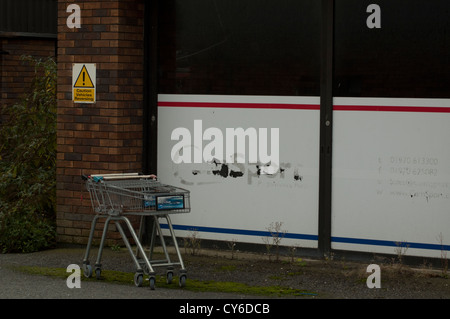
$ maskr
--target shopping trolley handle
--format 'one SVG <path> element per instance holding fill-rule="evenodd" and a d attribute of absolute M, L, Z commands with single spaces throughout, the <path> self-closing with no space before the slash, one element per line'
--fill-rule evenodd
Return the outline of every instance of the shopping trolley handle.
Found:
<path fill-rule="evenodd" d="M 91 179 L 95 182 L 98 182 L 107 178 L 110 179 L 137 179 L 148 178 L 156 181 L 158 179 L 156 175 L 155 174 L 145 175 L 141 173 L 127 173 L 119 174 L 115 173 L 117 174 L 96 175 L 89 175 L 81 174 L 81 177 L 83 181 L 87 181 L 87 180 Z"/>
<path fill-rule="evenodd" d="M 81 177 L 83 181 L 91 180 L 95 182 L 99 182 L 99 181 L 103 180 L 103 176 L 97 175 L 88 175 L 82 174 Z"/>

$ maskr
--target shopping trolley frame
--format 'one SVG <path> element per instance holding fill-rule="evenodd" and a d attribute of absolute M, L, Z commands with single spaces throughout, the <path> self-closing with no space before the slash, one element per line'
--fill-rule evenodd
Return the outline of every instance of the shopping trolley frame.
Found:
<path fill-rule="evenodd" d="M 179 287 L 185 287 L 187 274 L 183 261 L 169 214 L 190 212 L 190 194 L 187 190 L 177 187 L 160 183 L 154 180 L 152 175 L 140 175 L 136 173 L 126 173 L 124 174 L 113 174 L 82 176 L 90 195 L 92 207 L 96 214 L 91 223 L 91 227 L 83 263 L 84 276 L 91 277 L 95 271 L 95 276 L 99 279 L 101 275 L 101 258 L 110 222 L 114 222 L 129 252 L 136 267 L 134 282 L 136 286 L 142 286 L 144 279 L 143 275 L 147 273 L 151 290 L 155 288 L 156 279 L 154 267 L 167 267 L 166 276 L 167 284 L 172 282 L 174 271 L 174 266 L 180 266 L 179 275 Z M 90 252 L 97 223 L 102 218 L 106 219 L 103 230 L 96 261 L 93 269 L 89 261 Z M 166 219 L 173 245 L 177 254 L 178 262 L 171 261 L 160 224 L 159 219 Z M 145 217 L 153 217 L 153 226 L 149 252 L 147 256 L 141 242 Z M 157 234 L 164 252 L 165 259 L 159 260 L 152 260 L 155 245 Z M 135 254 L 120 222 L 126 225 L 136 245 Z M 139 233 L 137 234 L 128 216 L 140 216 Z M 159 198 L 169 200 L 169 203 L 164 206 L 165 202 L 159 203 Z M 176 206 L 172 206 L 170 199 L 175 197 Z"/>

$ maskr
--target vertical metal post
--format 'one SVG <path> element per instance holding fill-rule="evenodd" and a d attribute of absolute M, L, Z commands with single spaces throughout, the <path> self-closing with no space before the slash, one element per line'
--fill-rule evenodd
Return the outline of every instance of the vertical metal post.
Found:
<path fill-rule="evenodd" d="M 331 216 L 332 174 L 332 153 L 333 101 L 333 93 L 332 89 L 333 81 L 333 55 L 334 33 L 334 0 L 321 0 L 322 6 L 321 31 L 321 69 L 320 92 L 320 153 L 319 176 L 319 215 L 318 244 L 319 252 L 324 256 L 328 256 L 331 251 Z"/>
<path fill-rule="evenodd" d="M 158 63 L 157 54 L 158 32 L 158 21 L 157 16 L 158 4 L 158 0 L 145 1 L 144 24 L 144 68 L 143 91 L 143 163 L 143 174 L 157 174 L 157 95 L 158 91 L 157 84 L 157 71 Z"/>
<path fill-rule="evenodd" d="M 157 104 L 157 96 L 158 92 L 157 81 L 158 55 L 157 51 L 158 37 L 158 0 L 145 1 L 144 22 L 144 67 L 143 90 L 143 127 L 142 172 L 145 174 L 157 174 L 157 113 L 158 109 Z M 153 218 L 145 217 L 143 221 L 143 242 L 148 244 L 153 226 Z"/>

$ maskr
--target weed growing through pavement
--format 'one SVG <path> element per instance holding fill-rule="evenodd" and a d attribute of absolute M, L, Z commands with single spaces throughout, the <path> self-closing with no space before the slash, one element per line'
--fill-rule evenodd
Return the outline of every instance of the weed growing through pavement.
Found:
<path fill-rule="evenodd" d="M 273 247 L 275 247 L 276 253 L 275 252 L 276 260 L 277 262 L 279 259 L 279 248 L 281 240 L 283 239 L 286 233 L 286 231 L 281 229 L 283 222 L 273 222 L 269 225 L 270 226 L 266 228 L 270 234 L 270 236 L 261 237 L 266 247 L 267 253 L 269 257 L 269 260 L 271 260 L 271 251 Z"/>
<path fill-rule="evenodd" d="M 201 240 L 198 236 L 198 231 L 191 231 L 191 233 L 189 237 L 187 237 L 183 238 L 184 244 L 185 252 L 188 253 L 188 249 L 190 250 L 190 254 L 193 255 L 198 255 L 199 252 L 201 247 Z"/>
<path fill-rule="evenodd" d="M 234 259 L 234 257 L 236 250 L 235 251 L 236 243 L 237 241 L 235 239 L 231 239 L 233 240 L 227 241 L 227 245 L 231 252 L 231 259 Z"/>
<path fill-rule="evenodd" d="M 395 252 L 397 256 L 397 258 L 396 263 L 394 260 L 393 263 L 397 266 L 397 270 L 400 272 L 401 272 L 403 267 L 404 261 L 404 257 L 410 245 L 405 242 L 397 242 L 395 243 L 396 245 Z"/>
<path fill-rule="evenodd" d="M 442 233 L 440 233 L 438 237 L 438 240 L 441 246 L 441 258 L 440 256 L 442 271 L 442 276 L 445 278 L 447 278 L 448 274 L 447 275 L 448 270 L 448 266 L 447 251 L 444 247 L 443 241 L 444 242 Z"/>

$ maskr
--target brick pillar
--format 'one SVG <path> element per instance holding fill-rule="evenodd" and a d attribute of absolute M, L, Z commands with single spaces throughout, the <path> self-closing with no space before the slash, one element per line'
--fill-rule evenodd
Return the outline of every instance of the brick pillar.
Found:
<path fill-rule="evenodd" d="M 68 243 L 86 243 L 93 214 L 89 197 L 81 180 L 81 174 L 124 172 L 140 172 L 142 167 L 143 61 L 143 28 L 144 0 L 103 0 L 99 1 L 85 0 L 76 1 L 58 0 L 58 128 L 57 141 L 58 145 L 57 164 L 57 225 L 58 241 Z M 96 104 L 80 104 L 72 102 L 72 63 L 96 63 Z M 67 17 L 71 14 L 66 12 L 67 6 L 74 2 L 81 7 L 81 28 L 69 29 L 66 24 Z M 109 236 L 110 242 L 119 237 L 116 231 Z M 97 240 L 103 225 L 99 225 L 96 236 Z"/>

